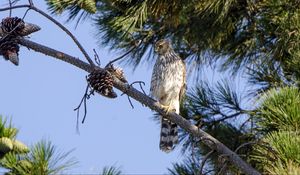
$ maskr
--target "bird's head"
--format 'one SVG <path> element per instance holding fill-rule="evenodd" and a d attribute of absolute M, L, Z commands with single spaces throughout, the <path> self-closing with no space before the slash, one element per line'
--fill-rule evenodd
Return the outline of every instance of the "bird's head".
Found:
<path fill-rule="evenodd" d="M 171 45 L 169 41 L 164 39 L 162 39 L 158 41 L 155 43 L 154 49 L 155 47 L 155 52 L 156 52 L 160 55 L 162 55 L 168 52 L 169 50 L 170 52 L 171 46 Z"/>

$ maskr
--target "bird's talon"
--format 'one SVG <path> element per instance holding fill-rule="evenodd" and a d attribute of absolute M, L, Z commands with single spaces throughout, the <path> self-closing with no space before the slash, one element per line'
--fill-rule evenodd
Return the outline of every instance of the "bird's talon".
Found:
<path fill-rule="evenodd" d="M 174 109 L 173 109 L 169 106 L 161 105 L 162 109 L 163 107 L 164 112 L 168 114 L 168 113 L 173 112 L 176 110 Z"/>

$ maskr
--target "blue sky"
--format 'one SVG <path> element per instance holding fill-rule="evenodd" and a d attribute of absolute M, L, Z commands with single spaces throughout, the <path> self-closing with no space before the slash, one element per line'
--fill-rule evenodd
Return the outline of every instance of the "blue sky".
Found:
<path fill-rule="evenodd" d="M 131 108 L 126 96 L 121 96 L 118 90 L 119 98 L 111 100 L 98 95 L 92 97 L 88 102 L 88 115 L 84 124 L 80 126 L 80 135 L 76 133 L 76 114 L 73 110 L 78 104 L 84 92 L 86 85 L 85 77 L 87 73 L 77 68 L 63 62 L 25 48 L 21 46 L 20 55 L 20 65 L 17 67 L 1 58 L 0 63 L 0 78 L 1 82 L 0 101 L 0 114 L 12 118 L 13 125 L 21 130 L 17 138 L 30 146 L 42 139 L 48 139 L 62 151 L 68 151 L 75 148 L 72 154 L 80 163 L 68 172 L 85 174 L 90 173 L 99 173 L 104 166 L 111 165 L 121 166 L 124 173 L 137 174 L 161 174 L 167 172 L 167 167 L 171 167 L 172 163 L 183 159 L 179 148 L 168 154 L 161 152 L 158 147 L 160 127 L 152 119 L 153 112 L 133 100 L 135 108 Z M 24 20 L 38 25 L 43 29 L 31 36 L 30 40 L 40 43 L 83 59 L 82 54 L 69 37 L 56 26 L 34 11 L 30 11 Z M 97 46 L 96 29 L 89 21 L 80 24 L 75 31 L 75 23 L 64 24 L 71 30 L 91 56 L 93 56 L 93 48 L 97 50 L 103 65 L 113 58 L 119 55 L 105 48 Z M 149 87 L 152 65 L 143 64 L 137 68 L 134 73 L 130 67 L 123 68 L 129 82 L 140 80 L 146 82 L 145 90 L 149 92 Z M 45 2 L 35 0 L 35 5 L 39 8 L 46 10 Z M 13 16 L 23 17 L 25 10 L 13 10 Z M 8 12 L 0 12 L 0 19 L 8 16 Z M 65 22 L 65 17 L 54 17 L 61 22 Z M 20 4 L 28 2 L 25 0 L 21 0 Z M 3 6 L 6 1 L 1 1 L 0 5 Z"/>

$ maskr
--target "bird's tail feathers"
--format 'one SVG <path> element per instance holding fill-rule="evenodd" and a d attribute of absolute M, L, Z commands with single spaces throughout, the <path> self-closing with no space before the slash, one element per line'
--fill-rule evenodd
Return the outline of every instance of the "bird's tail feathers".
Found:
<path fill-rule="evenodd" d="M 160 143 L 159 145 L 161 150 L 167 153 L 173 150 L 175 146 L 178 142 L 178 129 L 177 124 L 174 123 L 167 119 L 163 117 L 162 116 L 161 123 L 161 128 L 160 139 Z"/>

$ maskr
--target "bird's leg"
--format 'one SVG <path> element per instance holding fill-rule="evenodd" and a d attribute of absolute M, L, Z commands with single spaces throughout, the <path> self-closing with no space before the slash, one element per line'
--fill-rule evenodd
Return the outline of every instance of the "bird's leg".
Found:
<path fill-rule="evenodd" d="M 172 105 L 161 105 L 162 109 L 163 107 L 164 112 L 168 114 L 168 113 L 173 112 L 175 112 L 175 109 L 170 106 Z"/>

